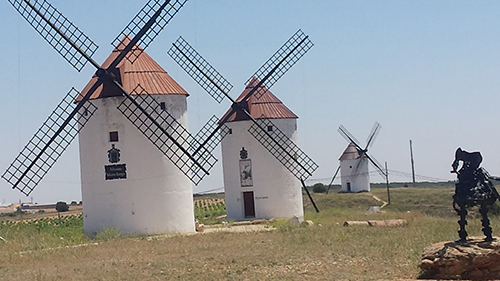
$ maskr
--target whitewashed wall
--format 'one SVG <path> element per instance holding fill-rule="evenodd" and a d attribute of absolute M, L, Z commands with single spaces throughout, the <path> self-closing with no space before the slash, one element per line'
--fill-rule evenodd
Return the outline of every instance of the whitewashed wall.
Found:
<path fill-rule="evenodd" d="M 177 232 L 194 232 L 194 218 L 192 184 L 189 179 L 162 154 L 117 108 L 124 97 L 111 97 L 91 101 L 98 109 L 95 114 L 81 131 L 79 135 L 82 191 L 84 224 L 85 233 L 92 235 L 106 228 L 115 228 L 122 233 L 149 234 Z M 126 163 L 127 179 L 105 180 L 104 165 L 111 165 L 108 160 L 107 152 L 113 143 L 120 150 L 121 156 L 120 164 Z M 166 103 L 167 110 L 182 124 L 187 128 L 187 114 L 186 95 L 153 95 L 158 100 Z M 109 131 L 119 131 L 119 142 L 109 142 Z"/>
<path fill-rule="evenodd" d="M 225 124 L 232 129 L 232 134 L 226 136 L 222 142 L 222 157 L 227 218 L 236 221 L 245 219 L 243 200 L 243 191 L 253 191 L 255 204 L 255 218 L 269 219 L 274 218 L 286 218 L 295 216 L 303 221 L 303 207 L 301 186 L 299 181 L 246 130 L 252 125 L 252 121 L 239 121 Z M 240 152 L 243 146 L 248 153 L 248 159 L 252 160 L 253 180 L 253 186 L 247 187 L 241 187 L 239 166 Z M 295 142 L 297 137 L 296 128 L 296 119 L 273 119 L 272 122 L 290 138 Z"/>
<path fill-rule="evenodd" d="M 342 192 L 348 192 L 347 183 L 350 182 L 351 192 L 370 191 L 369 172 L 368 165 L 368 158 L 358 158 L 360 159 L 346 160 L 340 161 L 341 173 L 341 188 Z M 352 182 L 351 176 L 352 172 L 355 168 L 358 162 L 358 161 L 362 161 L 358 170 L 358 175 Z"/>

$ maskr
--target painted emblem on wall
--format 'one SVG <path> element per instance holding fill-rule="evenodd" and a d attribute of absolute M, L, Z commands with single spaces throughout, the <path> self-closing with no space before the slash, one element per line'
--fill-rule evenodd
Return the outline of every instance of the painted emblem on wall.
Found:
<path fill-rule="evenodd" d="M 105 179 L 108 180 L 121 179 L 125 179 L 127 178 L 126 171 L 126 164 L 115 164 L 113 165 L 105 165 Z M 110 163 L 118 163 L 120 160 L 120 149 L 116 148 L 114 144 L 113 143 L 111 149 L 107 151 L 108 155 L 108 159 Z"/>
<path fill-rule="evenodd" d="M 247 159 L 248 157 L 248 153 L 243 146 L 242 149 L 240 152 L 240 158 L 243 159 Z"/>
<path fill-rule="evenodd" d="M 120 161 L 120 150 L 115 147 L 115 144 L 112 144 L 112 148 L 109 150 L 108 151 L 108 159 L 110 163 L 116 163 Z"/>
<path fill-rule="evenodd" d="M 252 166 L 251 159 L 247 159 L 248 157 L 248 152 L 242 146 L 242 150 L 240 152 L 239 169 L 240 167 L 240 179 L 241 185 L 242 187 L 249 186 L 253 186 L 252 170 Z"/>

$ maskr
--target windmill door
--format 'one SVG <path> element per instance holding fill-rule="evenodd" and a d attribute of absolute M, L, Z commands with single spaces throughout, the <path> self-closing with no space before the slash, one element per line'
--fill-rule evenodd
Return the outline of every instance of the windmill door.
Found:
<path fill-rule="evenodd" d="M 349 182 L 347 182 L 347 192 L 351 192 L 351 183 Z"/>
<path fill-rule="evenodd" d="M 243 200 L 244 206 L 245 218 L 254 218 L 255 216 L 254 194 L 254 192 L 252 191 L 248 191 L 250 192 L 243 192 Z"/>

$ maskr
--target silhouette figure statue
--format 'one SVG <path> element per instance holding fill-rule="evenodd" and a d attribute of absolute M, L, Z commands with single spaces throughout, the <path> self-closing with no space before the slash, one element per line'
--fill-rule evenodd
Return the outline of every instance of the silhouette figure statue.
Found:
<path fill-rule="evenodd" d="M 466 218 L 467 212 L 467 208 L 478 206 L 482 219 L 483 232 L 486 237 L 484 241 L 493 241 L 492 230 L 490 226 L 490 222 L 487 216 L 488 210 L 495 202 L 499 198 L 499 194 L 490 180 L 491 177 L 485 169 L 480 167 L 483 158 L 480 152 L 468 152 L 463 150 L 459 147 L 455 153 L 455 159 L 451 166 L 453 170 L 451 172 L 457 174 L 458 181 L 455 185 L 455 193 L 453 197 L 453 206 L 460 218 L 458 222 L 460 227 L 458 232 L 459 236 L 458 242 L 463 243 L 467 242 L 467 234 L 465 227 L 467 224 Z M 457 171 L 461 161 L 463 166 Z"/>

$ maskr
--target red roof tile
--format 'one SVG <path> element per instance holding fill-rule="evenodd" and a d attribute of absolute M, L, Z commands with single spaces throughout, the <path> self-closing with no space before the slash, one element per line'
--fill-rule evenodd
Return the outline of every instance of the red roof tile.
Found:
<path fill-rule="evenodd" d="M 164 69 L 145 52 L 143 52 L 132 65 L 128 59 L 124 58 L 113 72 L 118 78 L 118 80 L 126 91 L 130 93 L 137 85 L 141 85 L 149 94 L 162 94 L 167 95 L 171 94 L 178 95 L 189 95 Z M 121 93 L 113 83 L 109 82 L 104 82 L 92 95 L 89 99 L 93 99 L 121 95 Z M 102 67 L 106 69 L 120 53 L 121 49 L 115 48 L 109 57 L 103 63 Z M 95 74 L 82 91 L 80 95 L 84 96 L 90 88 L 98 79 Z M 125 46 L 130 42 L 130 38 L 126 35 L 119 46 Z M 137 45 L 135 48 L 140 49 Z"/>
<path fill-rule="evenodd" d="M 263 118 L 268 119 L 288 119 L 292 118 L 297 119 L 298 117 L 289 109 L 273 94 L 269 90 L 262 85 L 260 86 L 265 91 L 259 99 L 258 99 L 253 95 L 246 99 L 246 109 L 254 119 L 259 119 Z M 253 77 L 236 101 L 241 102 L 246 95 L 260 82 L 256 77 Z M 241 110 L 237 110 L 226 122 L 249 120 L 249 119 Z M 222 118 L 223 119 L 233 111 L 229 109 Z"/>

